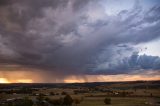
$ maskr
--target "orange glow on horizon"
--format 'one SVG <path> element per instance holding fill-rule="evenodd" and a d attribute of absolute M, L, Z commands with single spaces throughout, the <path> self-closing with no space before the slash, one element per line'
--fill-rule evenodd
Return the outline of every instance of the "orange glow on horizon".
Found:
<path fill-rule="evenodd" d="M 110 82 L 125 81 L 131 81 L 146 80 L 144 81 L 151 80 L 160 80 L 160 75 L 159 75 L 152 77 L 145 77 L 138 75 L 86 75 L 84 79 L 84 76 L 80 78 L 80 76 L 71 76 L 57 82 L 72 83 L 77 83 L 92 82 Z M 20 79 L 10 80 L 6 78 L 0 78 L 0 83 L 35 83 L 33 82 L 40 83 L 45 83 L 43 80 L 43 76 L 40 82 L 37 81 L 39 80 L 34 81 L 34 79 Z M 54 83 L 54 79 L 51 81 L 50 82 L 53 83 Z M 47 83 L 48 83 L 47 81 L 46 84 Z"/>
<path fill-rule="evenodd" d="M 19 83 L 33 83 L 33 80 L 31 79 L 20 79 L 16 81 Z"/>
<path fill-rule="evenodd" d="M 81 77 L 81 79 L 79 75 L 78 77 L 76 76 L 71 76 L 65 79 L 64 82 L 67 83 L 76 83 L 91 82 L 111 82 L 126 81 L 137 81 L 142 80 L 149 81 L 156 80 L 160 80 L 160 75 L 155 75 L 151 77 L 150 77 L 143 75 L 125 75 L 121 74 L 123 75 L 86 75 L 85 77 Z"/>
<path fill-rule="evenodd" d="M 144 81 L 151 80 L 160 80 L 160 75 L 159 71 L 155 72 L 151 71 L 143 73 L 133 74 L 131 75 L 127 74 L 109 75 L 76 75 L 64 76 L 63 78 L 58 75 L 57 75 L 53 73 L 49 73 L 42 71 L 36 71 L 23 70 L 19 71 L 0 71 L 0 83 L 76 83 L 93 82 L 107 82 L 124 81 L 131 81 L 146 80 Z"/>
<path fill-rule="evenodd" d="M 0 78 L 0 83 L 11 83 L 5 78 Z"/>
<path fill-rule="evenodd" d="M 0 83 L 33 83 L 33 80 L 31 79 L 18 79 L 14 81 L 13 80 L 11 81 L 6 78 L 0 78 Z"/>
<path fill-rule="evenodd" d="M 77 79 L 68 79 L 64 80 L 64 83 L 83 83 L 86 82 L 82 79 L 78 80 L 79 79 L 75 80 Z"/>

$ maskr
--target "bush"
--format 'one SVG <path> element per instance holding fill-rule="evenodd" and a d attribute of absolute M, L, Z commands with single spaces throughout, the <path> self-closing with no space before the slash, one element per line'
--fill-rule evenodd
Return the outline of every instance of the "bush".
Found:
<path fill-rule="evenodd" d="M 39 101 L 43 101 L 44 99 L 44 94 L 41 94 L 41 92 L 38 97 L 37 95 L 36 99 Z"/>
<path fill-rule="evenodd" d="M 46 101 L 51 104 L 55 106 L 71 106 L 74 101 L 73 100 L 71 96 L 69 95 L 67 95 L 63 98 L 55 99 L 45 98 Z M 80 102 L 80 100 L 79 100 L 75 102 L 75 104 L 79 104 Z"/>
<path fill-rule="evenodd" d="M 106 97 L 104 100 L 104 103 L 107 104 L 111 104 L 111 99 Z"/>
<path fill-rule="evenodd" d="M 53 99 L 55 100 L 51 100 L 50 103 L 57 106 L 58 104 L 58 106 L 62 104 L 62 100 L 60 99 Z"/>
<path fill-rule="evenodd" d="M 22 99 L 17 99 L 11 102 L 6 103 L 4 106 L 33 106 L 33 101 L 27 97 L 26 97 Z M 2 104 L 2 106 L 3 106 L 3 105 Z"/>
<path fill-rule="evenodd" d="M 62 98 L 58 99 L 51 99 L 47 97 L 45 100 L 49 103 L 53 105 L 54 106 L 61 106 L 63 102 L 63 99 Z"/>
<path fill-rule="evenodd" d="M 45 99 L 43 94 L 38 94 L 40 95 L 36 97 L 37 101 L 37 105 L 41 105 L 39 106 L 44 105 L 43 99 L 44 100 Z"/>
<path fill-rule="evenodd" d="M 67 95 L 67 93 L 63 91 L 61 94 L 62 95 Z"/>
<path fill-rule="evenodd" d="M 46 96 L 45 101 L 49 102 L 50 100 L 51 99 L 47 97 Z"/>
<path fill-rule="evenodd" d="M 78 103 L 79 105 L 81 101 L 79 99 L 75 99 L 74 102 L 76 105 L 77 106 Z"/>
<path fill-rule="evenodd" d="M 51 94 L 52 96 L 56 94 L 54 92 L 50 92 L 50 96 Z"/>
<path fill-rule="evenodd" d="M 33 101 L 30 99 L 26 97 L 25 97 L 23 101 L 23 106 L 32 106 L 33 105 Z"/>
<path fill-rule="evenodd" d="M 126 97 L 127 96 L 127 92 L 123 91 L 122 94 L 123 97 Z"/>
<path fill-rule="evenodd" d="M 82 102 L 84 100 L 84 96 L 83 98 L 82 96 L 80 101 Z"/>
<path fill-rule="evenodd" d="M 71 96 L 70 95 L 66 95 L 63 100 L 63 105 L 71 106 L 73 102 L 73 100 Z"/>

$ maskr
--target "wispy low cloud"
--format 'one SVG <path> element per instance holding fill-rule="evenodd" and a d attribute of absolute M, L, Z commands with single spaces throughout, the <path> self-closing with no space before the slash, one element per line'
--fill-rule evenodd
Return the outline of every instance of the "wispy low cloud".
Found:
<path fill-rule="evenodd" d="M 97 1 L 93 0 L 32 0 L 18 0 L 14 1 L 8 0 L 2 0 L 0 3 L 0 65 L 15 65 L 26 68 L 30 68 L 34 70 L 41 70 L 40 72 L 46 73 L 46 77 L 50 73 L 63 77 L 72 75 L 107 74 L 130 74 L 139 71 L 145 71 L 150 70 L 155 71 L 160 70 L 160 57 L 156 56 L 143 55 L 139 55 L 139 51 L 136 45 L 153 41 L 160 38 L 160 3 L 157 1 L 153 1 L 155 5 L 150 5 L 146 3 L 148 1 L 134 1 L 133 7 L 123 9 L 112 14 L 109 14 L 111 9 L 106 8 L 108 4 L 104 5 L 105 1 L 101 0 Z M 115 7 L 120 8 L 117 4 Z"/>

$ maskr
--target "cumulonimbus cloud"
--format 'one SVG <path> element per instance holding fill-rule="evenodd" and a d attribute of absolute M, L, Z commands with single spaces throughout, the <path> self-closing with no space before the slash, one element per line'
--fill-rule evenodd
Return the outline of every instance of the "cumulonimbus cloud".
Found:
<path fill-rule="evenodd" d="M 159 70 L 160 68 L 159 66 L 160 58 L 151 56 L 144 55 L 140 56 L 134 54 L 138 50 L 133 46 L 141 43 L 148 42 L 159 39 L 160 35 L 160 6 L 159 4 L 148 9 L 144 9 L 137 1 L 133 7 L 133 8 L 127 10 L 123 10 L 116 14 L 112 15 L 107 14 L 105 9 L 99 1 L 87 0 L 84 1 L 78 0 L 25 0 L 21 1 L 21 0 L 14 1 L 6 0 L 7 1 L 2 0 L 0 7 L 0 63 L 21 65 L 25 67 L 29 67 L 37 69 L 48 70 L 57 73 L 62 73 L 67 75 L 72 74 L 114 74 L 129 73 L 135 70 L 142 70 L 140 69 L 149 70 Z"/>

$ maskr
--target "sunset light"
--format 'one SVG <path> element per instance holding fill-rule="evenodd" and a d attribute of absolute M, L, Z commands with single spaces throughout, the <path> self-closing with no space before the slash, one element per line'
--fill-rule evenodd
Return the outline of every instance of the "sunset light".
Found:
<path fill-rule="evenodd" d="M 17 80 L 17 83 L 30 83 L 34 82 L 30 79 L 21 79 Z"/>
<path fill-rule="evenodd" d="M 136 106 L 160 106 L 160 44 L 160 0 L 0 0 L 0 106 L 130 106 L 134 104 Z"/>
<path fill-rule="evenodd" d="M 10 83 L 7 79 L 3 78 L 0 78 L 0 83 Z"/>
<path fill-rule="evenodd" d="M 160 4 L 159 0 L 130 0 L 132 1 L 124 0 L 61 0 L 14 0 L 16 1 L 8 0 L 0 0 L 0 77 L 1 83 L 54 83 L 63 82 L 67 83 L 80 82 L 123 81 L 146 80 L 154 80 L 159 79 L 160 73 L 160 49 L 158 49 L 160 44 L 160 30 L 159 4 Z"/>

